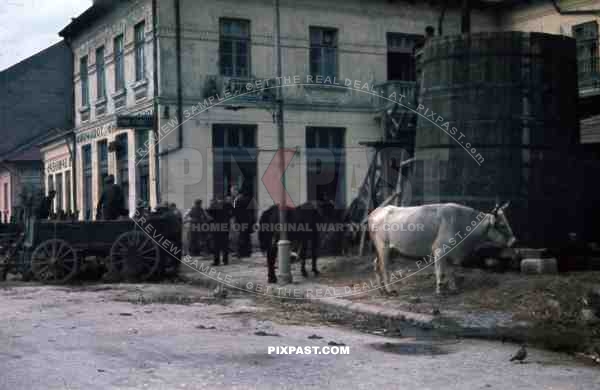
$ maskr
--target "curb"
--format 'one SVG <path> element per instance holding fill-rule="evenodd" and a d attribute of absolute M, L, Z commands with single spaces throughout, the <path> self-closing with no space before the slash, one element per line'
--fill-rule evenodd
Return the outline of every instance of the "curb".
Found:
<path fill-rule="evenodd" d="M 353 314 L 359 314 L 370 317 L 375 320 L 392 321 L 396 321 L 409 326 L 425 330 L 431 330 L 438 327 L 435 323 L 435 317 L 430 315 L 416 313 L 386 308 L 384 307 L 355 302 L 346 299 L 338 298 L 324 298 L 322 299 L 310 299 L 311 303 L 314 303 L 322 308 L 334 309 Z"/>
<path fill-rule="evenodd" d="M 431 330 L 440 326 L 436 324 L 436 317 L 431 315 L 409 312 L 356 302 L 341 298 L 306 298 L 307 301 L 322 309 L 331 309 L 349 314 L 357 314 L 365 316 L 377 321 L 397 321 L 407 326 L 414 327 L 424 330 Z M 189 277 L 187 272 L 180 272 L 179 277 L 186 282 L 191 284 L 213 289 L 220 285 L 221 283 L 200 273 L 194 274 L 196 277 Z M 267 295 L 278 298 L 278 294 L 273 291 Z M 244 286 L 246 281 L 241 280 L 239 284 Z M 242 293 L 248 293 L 243 290 L 238 290 Z M 229 288 L 235 292 L 235 288 Z"/>
<path fill-rule="evenodd" d="M 416 337 L 430 337 L 435 336 L 478 339 L 518 343 L 526 342 L 541 345 L 539 341 L 531 333 L 533 328 L 527 324 L 520 323 L 513 326 L 508 325 L 474 326 L 467 324 L 461 324 L 461 318 L 441 315 L 432 315 L 392 309 L 381 306 L 352 301 L 347 299 L 330 297 L 316 298 L 307 297 L 305 301 L 310 303 L 323 312 L 335 315 L 341 314 L 347 318 L 356 318 L 358 321 L 360 317 L 381 327 L 394 327 L 402 330 L 402 334 L 412 334 Z M 195 273 L 193 278 L 184 273 L 180 273 L 179 277 L 187 283 L 213 289 L 222 284 L 220 282 L 200 273 Z M 264 296 L 279 297 L 274 290 Z M 246 285 L 246 280 L 239 280 L 237 285 Z M 249 294 L 246 290 L 240 289 L 240 293 Z M 229 287 L 234 292 L 235 288 Z"/>
<path fill-rule="evenodd" d="M 347 315 L 358 315 L 363 316 L 376 323 L 387 324 L 394 321 L 399 326 L 406 328 L 411 328 L 421 331 L 434 331 L 440 335 L 493 340 L 509 340 L 518 342 L 526 340 L 526 328 L 497 327 L 477 327 L 460 325 L 457 321 L 449 317 L 437 316 L 392 309 L 381 306 L 362 303 L 340 298 L 326 297 L 328 298 L 307 298 L 306 300 L 322 310 L 343 313 Z M 193 273 L 194 277 L 188 277 L 190 273 L 180 272 L 179 277 L 187 283 L 211 289 L 217 288 L 221 283 L 201 273 Z M 279 297 L 275 290 L 267 295 L 271 297 Z M 246 285 L 246 281 L 240 280 L 239 285 Z M 249 294 L 245 290 L 239 289 L 240 293 Z M 233 292 L 237 289 L 229 287 Z"/>

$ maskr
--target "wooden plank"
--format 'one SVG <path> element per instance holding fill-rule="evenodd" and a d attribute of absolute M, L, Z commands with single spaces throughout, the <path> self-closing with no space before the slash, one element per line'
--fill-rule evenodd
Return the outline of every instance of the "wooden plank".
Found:
<path fill-rule="evenodd" d="M 396 194 L 401 194 L 402 192 L 403 180 L 402 171 L 406 152 L 402 150 L 401 161 L 402 161 L 400 165 L 399 166 L 398 175 L 396 183 Z M 397 196 L 395 199 L 395 205 L 399 207 L 402 198 L 401 196 Z"/>
<path fill-rule="evenodd" d="M 377 158 L 380 150 L 376 150 L 371 163 L 371 168 L 368 173 L 369 174 L 368 183 L 368 198 L 366 207 L 365 212 L 365 218 L 368 218 L 369 211 L 372 206 L 372 202 L 375 171 L 376 171 Z M 366 228 L 361 233 L 361 238 L 359 250 L 359 256 L 362 256 L 364 253 L 364 248 L 366 240 Z"/>

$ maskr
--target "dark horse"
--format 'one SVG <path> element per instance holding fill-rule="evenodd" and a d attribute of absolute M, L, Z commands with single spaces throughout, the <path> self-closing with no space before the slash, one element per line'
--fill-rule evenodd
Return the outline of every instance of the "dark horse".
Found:
<path fill-rule="evenodd" d="M 268 283 L 277 283 L 277 278 L 275 272 L 275 263 L 277 256 L 277 243 L 279 239 L 281 230 L 285 228 L 288 233 L 288 239 L 291 243 L 293 248 L 297 249 L 301 262 L 302 275 L 307 278 L 308 274 L 305 268 L 306 250 L 310 244 L 312 259 L 312 270 L 315 275 L 319 274 L 317 267 L 317 261 L 319 245 L 319 237 L 318 224 L 322 221 L 322 217 L 318 209 L 313 203 L 307 202 L 293 209 L 286 209 L 286 222 L 285 226 L 279 225 L 279 209 L 277 205 L 272 206 L 263 212 L 259 220 L 258 234 L 261 250 L 266 253 L 267 257 L 268 273 Z"/>

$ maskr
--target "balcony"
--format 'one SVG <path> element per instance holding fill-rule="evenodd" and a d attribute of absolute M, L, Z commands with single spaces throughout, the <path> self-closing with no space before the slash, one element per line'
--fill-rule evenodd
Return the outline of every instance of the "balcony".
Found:
<path fill-rule="evenodd" d="M 375 85 L 375 90 L 379 91 L 382 97 L 375 97 L 375 104 L 378 109 L 382 109 L 394 103 L 387 99 L 395 92 L 396 100 L 405 105 L 416 107 L 416 82 L 412 81 L 405 81 L 391 80 Z M 400 99 L 401 95 L 405 98 Z"/>
<path fill-rule="evenodd" d="M 584 96 L 596 95 L 600 94 L 600 57 L 590 57 L 592 58 L 583 59 L 578 61 L 578 79 L 579 95 L 583 97 Z"/>
<path fill-rule="evenodd" d="M 229 77 L 221 76 L 208 76 L 204 82 L 203 94 L 205 98 L 221 96 L 227 91 L 236 99 L 229 100 L 230 103 L 255 103 L 273 101 L 275 94 L 274 88 L 269 89 L 263 79 Z M 272 79 L 273 83 L 269 83 L 269 87 L 277 84 Z"/>

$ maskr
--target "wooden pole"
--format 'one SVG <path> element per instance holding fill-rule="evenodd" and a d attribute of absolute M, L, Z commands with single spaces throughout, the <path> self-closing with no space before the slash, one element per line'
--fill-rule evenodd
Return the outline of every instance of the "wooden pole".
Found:
<path fill-rule="evenodd" d="M 377 165 L 377 158 L 380 151 L 376 148 L 375 154 L 372 160 L 368 173 L 369 177 L 368 179 L 369 183 L 368 192 L 368 199 L 364 216 L 364 220 L 368 218 L 369 212 L 372 206 L 372 202 L 374 186 L 374 178 Z M 365 228 L 361 233 L 361 238 L 359 250 L 359 256 L 362 256 L 364 252 L 364 248 L 366 240 L 366 234 L 367 232 Z"/>
<path fill-rule="evenodd" d="M 398 175 L 396 183 L 396 194 L 398 194 L 402 193 L 403 176 L 402 175 L 403 166 L 401 162 L 398 168 Z M 401 201 L 401 197 L 399 195 L 395 200 L 395 206 L 399 206 Z M 401 156 L 401 161 L 404 162 L 404 160 L 406 152 L 402 149 Z"/>

